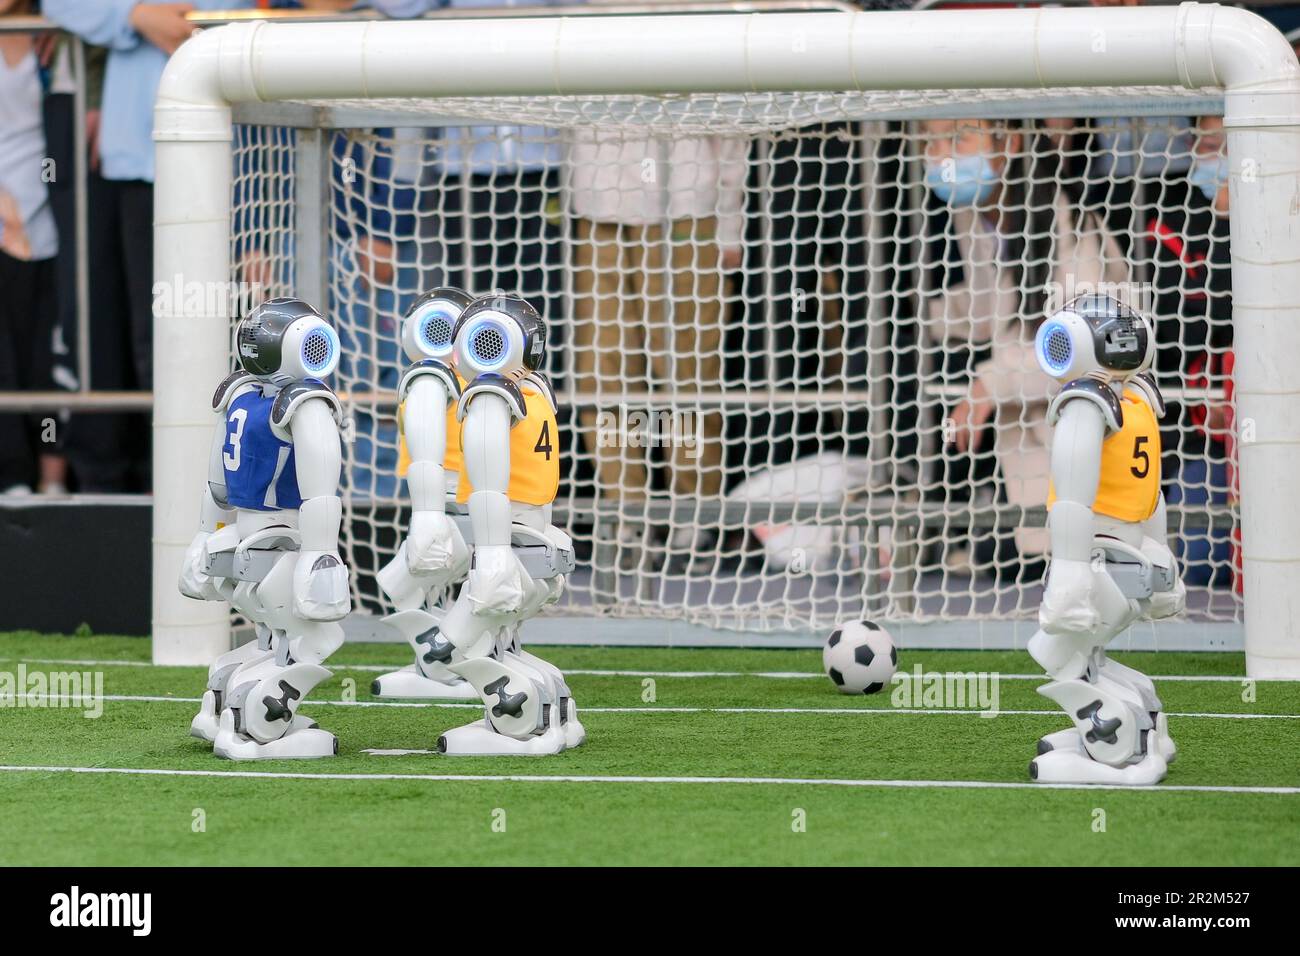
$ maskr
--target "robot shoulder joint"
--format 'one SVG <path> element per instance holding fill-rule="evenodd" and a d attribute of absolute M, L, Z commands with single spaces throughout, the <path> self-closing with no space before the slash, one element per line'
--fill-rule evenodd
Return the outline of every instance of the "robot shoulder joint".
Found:
<path fill-rule="evenodd" d="M 460 383 L 451 367 L 438 359 L 429 358 L 414 363 L 404 373 L 398 387 L 398 402 L 404 401 L 413 383 L 422 376 L 432 376 L 442 381 L 447 390 L 449 406 L 457 402 L 461 394 Z"/>
<path fill-rule="evenodd" d="M 498 373 L 483 373 L 474 378 L 464 389 L 459 399 L 457 407 L 457 418 L 462 421 L 473 398 L 483 394 L 494 394 L 504 399 L 510 408 L 512 419 L 512 426 L 527 417 L 525 399 L 519 386 L 511 379 Z"/>
<path fill-rule="evenodd" d="M 524 377 L 523 384 L 528 385 L 545 398 L 548 403 L 553 414 L 558 413 L 558 407 L 553 387 L 545 374 L 537 371 L 531 371 Z"/>
<path fill-rule="evenodd" d="M 1148 370 L 1137 374 L 1130 379 L 1130 383 L 1140 392 L 1144 395 L 1158 419 L 1164 418 L 1166 407 L 1154 374 Z"/>
<path fill-rule="evenodd" d="M 1079 378 L 1066 383 L 1052 401 L 1048 410 L 1048 425 L 1056 424 L 1066 403 L 1076 400 L 1090 401 L 1100 409 L 1105 419 L 1109 431 L 1120 431 L 1123 426 L 1123 414 L 1122 407 L 1118 398 L 1110 387 L 1090 378 Z"/>
<path fill-rule="evenodd" d="M 342 406 L 337 396 L 329 387 L 319 380 L 308 378 L 293 382 L 281 389 L 272 406 L 271 415 L 271 424 L 275 427 L 281 429 L 285 428 L 296 411 L 307 401 L 313 399 L 325 399 L 337 424 L 342 422 Z"/>
<path fill-rule="evenodd" d="M 213 395 L 212 406 L 214 412 L 223 412 L 241 390 L 243 386 L 252 384 L 257 381 L 256 377 L 241 368 L 233 372 L 220 383 Z"/>

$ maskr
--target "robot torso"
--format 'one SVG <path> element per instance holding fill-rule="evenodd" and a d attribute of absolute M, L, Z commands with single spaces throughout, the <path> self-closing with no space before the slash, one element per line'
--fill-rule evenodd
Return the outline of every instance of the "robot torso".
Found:
<path fill-rule="evenodd" d="M 510 434 L 510 475 L 507 496 L 512 503 L 539 506 L 551 505 L 558 491 L 560 463 L 558 427 L 555 410 L 547 396 L 526 380 L 521 386 L 527 416 L 515 424 Z M 473 491 L 466 473 L 463 469 L 456 500 L 464 505 Z M 449 436 L 448 449 L 452 446 Z M 459 449 L 459 433 L 456 444 Z"/>
<path fill-rule="evenodd" d="M 1157 414 L 1145 396 L 1132 386 L 1126 386 L 1121 398 L 1121 428 L 1111 431 L 1102 444 L 1099 482 L 1093 508 L 1094 513 L 1121 521 L 1136 523 L 1147 520 L 1156 510 L 1159 498 L 1161 475 L 1161 441 Z M 1049 492 L 1048 504 L 1049 510 L 1055 500 L 1054 489 Z"/>
<path fill-rule="evenodd" d="M 257 511 L 273 511 L 299 508 L 303 501 L 298 485 L 293 445 L 277 436 L 271 428 L 272 410 L 277 394 L 264 394 L 262 388 L 250 388 L 231 400 L 225 412 L 226 438 L 222 451 L 228 502 L 234 508 Z"/>

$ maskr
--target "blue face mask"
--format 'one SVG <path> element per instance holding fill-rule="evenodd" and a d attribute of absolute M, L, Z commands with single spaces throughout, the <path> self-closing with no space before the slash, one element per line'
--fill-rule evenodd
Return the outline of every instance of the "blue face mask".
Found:
<path fill-rule="evenodd" d="M 988 157 L 982 153 L 957 157 L 937 163 L 928 164 L 925 179 L 926 184 L 940 200 L 954 206 L 971 206 L 986 202 L 1000 178 Z"/>
<path fill-rule="evenodd" d="M 1209 200 L 1214 201 L 1220 188 L 1228 181 L 1230 168 L 1226 156 L 1196 158 L 1192 164 L 1188 177 L 1190 183 L 1201 191 Z"/>

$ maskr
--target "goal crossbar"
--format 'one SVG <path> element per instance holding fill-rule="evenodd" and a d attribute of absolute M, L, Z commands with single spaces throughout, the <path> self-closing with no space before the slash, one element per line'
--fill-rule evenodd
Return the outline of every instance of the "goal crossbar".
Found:
<path fill-rule="evenodd" d="M 240 23 L 204 31 L 185 44 L 167 65 L 156 106 L 155 274 L 159 281 L 221 284 L 230 281 L 232 108 L 238 104 L 516 97 L 986 90 L 1101 90 L 1118 87 L 1180 90 L 1222 100 L 1230 157 L 1232 273 L 1237 420 L 1241 425 L 1240 469 L 1247 664 L 1251 676 L 1300 678 L 1300 514 L 1291 477 L 1300 472 L 1300 416 L 1292 412 L 1300 387 L 1300 235 L 1294 206 L 1300 191 L 1300 70 L 1289 44 L 1266 20 L 1234 8 L 1185 2 L 1179 7 L 639 16 L 340 23 Z M 186 600 L 176 593 L 176 572 L 195 525 L 211 434 L 209 390 L 228 370 L 229 315 L 174 297 L 155 316 L 153 659 L 167 663 L 203 663 L 228 646 L 229 622 L 224 608 Z"/>

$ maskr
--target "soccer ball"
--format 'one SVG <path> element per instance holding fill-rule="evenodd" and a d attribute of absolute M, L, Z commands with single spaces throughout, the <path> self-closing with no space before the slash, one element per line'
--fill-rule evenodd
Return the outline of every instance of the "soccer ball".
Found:
<path fill-rule="evenodd" d="M 875 623 L 867 621 L 845 623 L 836 628 L 829 637 L 823 650 L 823 665 L 827 674 L 840 692 L 847 694 L 875 694 L 889 682 L 895 671 L 897 663 L 897 651 L 889 634 Z"/>

